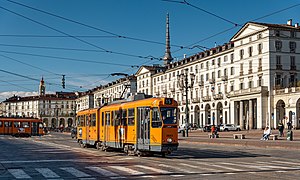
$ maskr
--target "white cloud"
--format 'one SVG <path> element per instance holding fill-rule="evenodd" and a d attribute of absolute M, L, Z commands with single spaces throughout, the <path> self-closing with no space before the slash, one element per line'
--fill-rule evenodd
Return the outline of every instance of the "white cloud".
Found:
<path fill-rule="evenodd" d="M 24 97 L 27 96 L 33 96 L 38 95 L 38 92 L 31 92 L 15 91 L 10 91 L 8 92 L 0 92 L 0 102 L 1 102 L 15 95 L 18 96 Z"/>

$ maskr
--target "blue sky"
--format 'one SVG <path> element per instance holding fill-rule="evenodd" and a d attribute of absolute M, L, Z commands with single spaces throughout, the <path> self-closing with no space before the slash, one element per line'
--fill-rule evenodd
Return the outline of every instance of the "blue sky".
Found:
<path fill-rule="evenodd" d="M 46 91 L 50 92 L 59 91 L 84 91 L 119 78 L 110 76 L 111 73 L 118 72 L 134 74 L 140 65 L 163 64 L 158 59 L 164 55 L 165 45 L 165 28 L 166 14 L 170 13 L 171 52 L 174 59 L 181 59 L 183 54 L 192 55 L 202 50 L 196 48 L 190 49 L 186 48 L 179 50 L 179 46 L 197 45 L 209 48 L 214 47 L 215 43 L 219 45 L 229 42 L 230 38 L 239 30 L 244 23 L 260 18 L 257 22 L 285 24 L 288 19 L 293 19 L 293 23 L 300 22 L 299 16 L 300 4 L 299 0 L 284 1 L 280 0 L 262 0 L 242 1 L 238 0 L 226 1 L 219 0 L 213 1 L 188 0 L 186 5 L 180 0 L 163 1 L 159 0 L 78 0 L 74 1 L 60 0 L 43 1 L 37 0 L 1 0 L 0 5 L 0 101 L 14 94 L 37 92 L 40 78 L 44 77 L 46 83 Z M 61 81 L 63 73 L 66 77 L 66 89 L 61 88 Z M 147 40 L 155 43 L 145 42 L 140 40 Z M 218 35 L 214 35 L 226 30 L 227 31 Z M 153 61 L 146 57 L 154 57 Z M 297 4 L 298 6 L 287 8 Z"/>

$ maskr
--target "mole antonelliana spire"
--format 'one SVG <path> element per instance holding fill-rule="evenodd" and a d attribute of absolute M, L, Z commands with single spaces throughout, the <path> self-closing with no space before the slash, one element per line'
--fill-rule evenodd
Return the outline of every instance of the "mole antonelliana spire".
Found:
<path fill-rule="evenodd" d="M 164 66 L 165 65 L 171 64 L 170 63 L 173 59 L 171 55 L 170 48 L 170 40 L 169 25 L 169 15 L 167 12 L 166 23 L 166 47 L 165 54 L 163 58 L 164 62 Z"/>

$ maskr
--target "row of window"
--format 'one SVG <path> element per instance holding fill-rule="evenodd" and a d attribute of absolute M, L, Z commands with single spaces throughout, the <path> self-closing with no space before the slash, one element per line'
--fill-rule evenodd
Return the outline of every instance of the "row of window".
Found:
<path fill-rule="evenodd" d="M 276 42 L 275 40 L 275 49 L 277 52 L 281 52 L 282 50 L 282 41 L 277 40 Z M 295 53 L 296 51 L 296 42 L 290 41 L 289 44 L 289 48 L 291 53 Z"/>

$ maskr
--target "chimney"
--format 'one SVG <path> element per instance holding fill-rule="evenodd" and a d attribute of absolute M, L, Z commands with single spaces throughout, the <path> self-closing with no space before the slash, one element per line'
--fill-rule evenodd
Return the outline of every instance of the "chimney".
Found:
<path fill-rule="evenodd" d="M 295 28 L 298 28 L 299 27 L 299 23 L 295 23 Z"/>
<path fill-rule="evenodd" d="M 292 26 L 292 19 L 290 19 L 287 21 L 287 25 Z"/>
<path fill-rule="evenodd" d="M 185 60 L 186 57 L 186 54 L 183 55 Z"/>

